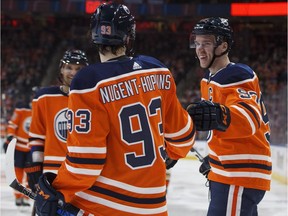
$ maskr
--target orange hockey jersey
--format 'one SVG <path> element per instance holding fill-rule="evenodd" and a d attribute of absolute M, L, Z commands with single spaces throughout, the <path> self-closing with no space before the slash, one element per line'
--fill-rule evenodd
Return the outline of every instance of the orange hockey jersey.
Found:
<path fill-rule="evenodd" d="M 56 178 L 53 183 L 54 188 L 64 194 L 66 201 L 94 215 L 116 215 L 120 216 L 145 215 L 167 215 L 166 194 L 166 172 L 164 160 L 165 156 L 164 148 L 171 159 L 177 159 L 185 157 L 194 143 L 195 131 L 191 118 L 182 107 L 176 96 L 176 87 L 170 71 L 156 59 L 144 56 L 137 57 L 91 65 L 79 71 L 73 80 L 69 97 L 68 126 L 70 132 L 67 139 L 68 155 L 61 167 Z M 72 198 L 75 192 L 76 196 Z"/>
<path fill-rule="evenodd" d="M 246 65 L 242 64 L 235 64 L 231 63 L 225 68 L 216 73 L 213 77 L 207 73 L 201 82 L 201 89 L 202 99 L 208 100 L 225 105 L 230 109 L 231 119 L 231 123 L 228 129 L 224 132 L 214 130 L 208 135 L 209 155 L 212 172 L 209 173 L 209 179 L 218 182 L 234 185 L 239 185 L 247 188 L 251 188 L 263 190 L 269 190 L 271 178 L 272 164 L 269 140 L 270 134 L 270 130 L 268 117 L 260 90 L 258 78 L 252 69 Z"/>
<path fill-rule="evenodd" d="M 12 136 L 16 138 L 17 138 L 16 149 L 20 151 L 27 152 L 31 151 L 30 150 L 27 144 L 28 142 L 30 123 L 31 125 L 31 108 L 28 106 L 17 106 L 14 111 L 11 119 L 9 120 L 7 130 L 7 136 Z"/>
<path fill-rule="evenodd" d="M 36 94 L 32 102 L 32 120 L 29 135 L 29 145 L 31 148 L 33 162 L 43 162 L 43 172 L 50 172 L 57 173 L 58 170 L 62 162 L 65 158 L 67 151 L 66 141 L 67 137 L 67 117 L 66 115 L 68 103 L 68 96 L 62 92 L 58 86 L 53 86 L 40 89 Z"/>

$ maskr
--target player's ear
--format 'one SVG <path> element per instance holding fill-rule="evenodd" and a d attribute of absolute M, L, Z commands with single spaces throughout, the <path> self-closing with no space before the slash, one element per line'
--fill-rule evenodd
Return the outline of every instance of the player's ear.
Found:
<path fill-rule="evenodd" d="M 222 45 L 223 52 L 225 52 L 228 48 L 228 43 L 227 42 L 223 42 Z"/>
<path fill-rule="evenodd" d="M 64 67 L 63 65 L 60 69 L 60 74 L 62 74 L 63 76 L 64 71 Z"/>

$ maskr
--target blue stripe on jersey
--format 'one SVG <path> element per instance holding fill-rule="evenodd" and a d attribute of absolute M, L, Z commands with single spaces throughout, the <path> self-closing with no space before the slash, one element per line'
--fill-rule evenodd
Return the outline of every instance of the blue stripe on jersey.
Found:
<path fill-rule="evenodd" d="M 15 108 L 20 109 L 31 109 L 30 105 L 24 102 L 18 102 L 15 106 Z"/>
<path fill-rule="evenodd" d="M 72 81 L 70 90 L 76 90 L 89 89 L 95 87 L 97 83 L 102 80 L 107 79 L 139 70 L 155 68 L 168 68 L 163 63 L 152 57 L 140 55 L 135 57 L 122 60 L 109 61 L 101 63 L 92 64 L 88 66 L 83 68 L 77 73 Z M 139 66 L 140 67 L 134 67 L 135 62 Z"/>
<path fill-rule="evenodd" d="M 194 124 L 193 129 L 190 134 L 183 138 L 179 139 L 166 138 L 164 139 L 170 142 L 176 143 L 178 142 L 182 142 L 186 141 L 190 139 L 195 135 L 195 131 L 196 131 L 195 125 Z"/>
<path fill-rule="evenodd" d="M 209 157 L 209 161 L 211 164 L 215 164 L 215 165 L 223 167 L 224 169 L 235 168 L 233 169 L 238 168 L 253 168 L 265 170 L 270 171 L 272 170 L 272 166 L 268 166 L 263 164 L 257 163 L 240 163 L 226 164 L 222 164 L 221 162 L 214 160 L 210 158 Z"/>
<path fill-rule="evenodd" d="M 43 163 L 43 166 L 46 167 L 58 167 L 59 168 L 60 167 L 62 162 L 57 163 L 59 164 L 53 163 Z"/>
<path fill-rule="evenodd" d="M 99 165 L 103 165 L 105 163 L 105 159 L 101 159 L 87 158 L 81 158 L 71 157 L 67 155 L 66 158 L 66 159 L 72 163 L 79 164 L 86 164 Z"/>
<path fill-rule="evenodd" d="M 33 152 L 37 151 L 44 152 L 44 146 L 31 146 L 31 150 L 29 151 Z M 35 139 L 29 139 L 29 141 L 33 140 Z"/>
<path fill-rule="evenodd" d="M 66 96 L 68 96 L 68 95 L 61 91 L 59 86 L 51 86 L 49 87 L 44 87 L 38 90 L 35 95 L 34 99 L 36 99 L 40 97 L 41 96 L 49 94 L 49 95 L 54 94 L 62 94 Z"/>
<path fill-rule="evenodd" d="M 253 115 L 256 120 L 258 124 L 258 128 L 260 128 L 260 123 L 257 115 L 254 109 L 244 102 L 240 102 L 237 104 L 239 104 L 247 110 Z"/>
<path fill-rule="evenodd" d="M 230 63 L 227 67 L 223 69 L 210 78 L 210 81 L 213 81 L 218 83 L 222 85 L 229 84 L 245 80 L 250 79 L 251 79 L 255 76 L 252 69 L 248 66 L 244 64 L 239 63 L 235 64 Z M 209 73 L 207 73 L 206 75 L 205 73 L 205 78 L 209 79 Z"/>
<path fill-rule="evenodd" d="M 142 204 L 156 204 L 161 203 L 166 201 L 166 197 L 164 196 L 151 198 L 153 197 L 147 198 L 138 198 L 118 193 L 114 191 L 110 190 L 100 187 L 96 186 L 92 186 L 89 190 L 102 194 L 115 198 L 121 200 L 133 203 Z"/>

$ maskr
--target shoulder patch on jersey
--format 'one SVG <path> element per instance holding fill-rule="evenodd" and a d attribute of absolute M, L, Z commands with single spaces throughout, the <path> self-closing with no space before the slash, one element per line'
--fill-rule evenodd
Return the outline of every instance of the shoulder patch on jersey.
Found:
<path fill-rule="evenodd" d="M 65 108 L 61 110 L 55 115 L 54 122 L 54 129 L 55 135 L 59 141 L 66 142 L 68 129 L 67 128 L 68 119 L 66 113 L 67 115 L 67 112 L 68 108 Z"/>
<path fill-rule="evenodd" d="M 22 125 L 23 127 L 23 131 L 25 131 L 28 135 L 30 127 L 31 123 L 31 121 L 32 117 L 30 116 L 26 118 L 25 118 Z"/>

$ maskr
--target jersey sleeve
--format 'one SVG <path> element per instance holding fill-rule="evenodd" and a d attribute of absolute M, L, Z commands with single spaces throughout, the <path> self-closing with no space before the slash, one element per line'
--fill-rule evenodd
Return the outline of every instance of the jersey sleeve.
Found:
<path fill-rule="evenodd" d="M 53 183 L 54 188 L 63 193 L 65 197 L 65 201 L 69 202 L 75 193 L 79 191 L 82 191 L 92 186 L 101 172 L 105 162 L 107 148 L 106 147 L 106 137 L 110 129 L 108 115 L 104 107 L 101 103 L 95 103 L 95 95 L 93 93 L 81 94 L 74 93 L 69 95 L 68 112 L 68 126 L 69 132 L 67 139 L 68 155 L 60 168 L 57 176 Z M 89 110 L 97 110 L 97 115 Z M 65 181 L 69 178 L 69 184 Z M 86 136 L 88 132 L 91 136 Z M 72 118 L 73 114 L 76 118 Z M 74 120 L 74 122 L 70 121 L 72 119 Z"/>
<path fill-rule="evenodd" d="M 43 152 L 44 150 L 44 144 L 46 136 L 46 129 L 45 124 L 46 126 L 45 119 L 43 114 L 45 111 L 45 106 L 41 105 L 41 101 L 38 99 L 33 99 L 32 104 L 32 116 L 30 128 L 29 133 L 29 141 L 28 145 L 31 149 L 32 154 L 35 151 L 39 151 Z"/>
<path fill-rule="evenodd" d="M 216 131 L 216 133 L 221 133 L 222 138 L 241 138 L 248 137 L 256 133 L 256 131 L 260 128 L 262 119 L 260 103 L 259 102 L 261 96 L 254 87 L 252 87 L 246 90 L 242 85 L 237 87 L 229 88 L 225 90 L 225 95 L 227 92 L 227 96 L 225 104 L 230 110 L 231 119 L 231 123 L 229 127 L 225 133 Z"/>
<path fill-rule="evenodd" d="M 178 99 L 176 92 L 176 87 L 173 77 L 171 80 L 171 91 L 165 96 L 164 101 L 164 110 L 163 108 L 165 122 L 164 123 L 164 135 L 166 146 L 166 152 L 170 158 L 176 160 L 185 157 L 193 145 L 195 140 L 196 132 L 193 122 L 186 110 L 184 110 L 181 104 Z"/>
<path fill-rule="evenodd" d="M 11 118 L 8 123 L 7 131 L 7 135 L 10 136 L 14 136 L 16 135 L 16 131 L 18 127 L 19 123 L 19 117 L 20 117 L 17 109 L 15 109 Z"/>
<path fill-rule="evenodd" d="M 188 114 L 182 107 L 175 94 L 170 96 L 169 100 L 170 104 L 167 108 L 165 115 L 165 119 L 166 119 L 164 131 L 165 131 L 166 151 L 169 157 L 176 160 L 185 157 L 194 144 L 196 133 L 196 131 L 191 118 Z"/>

